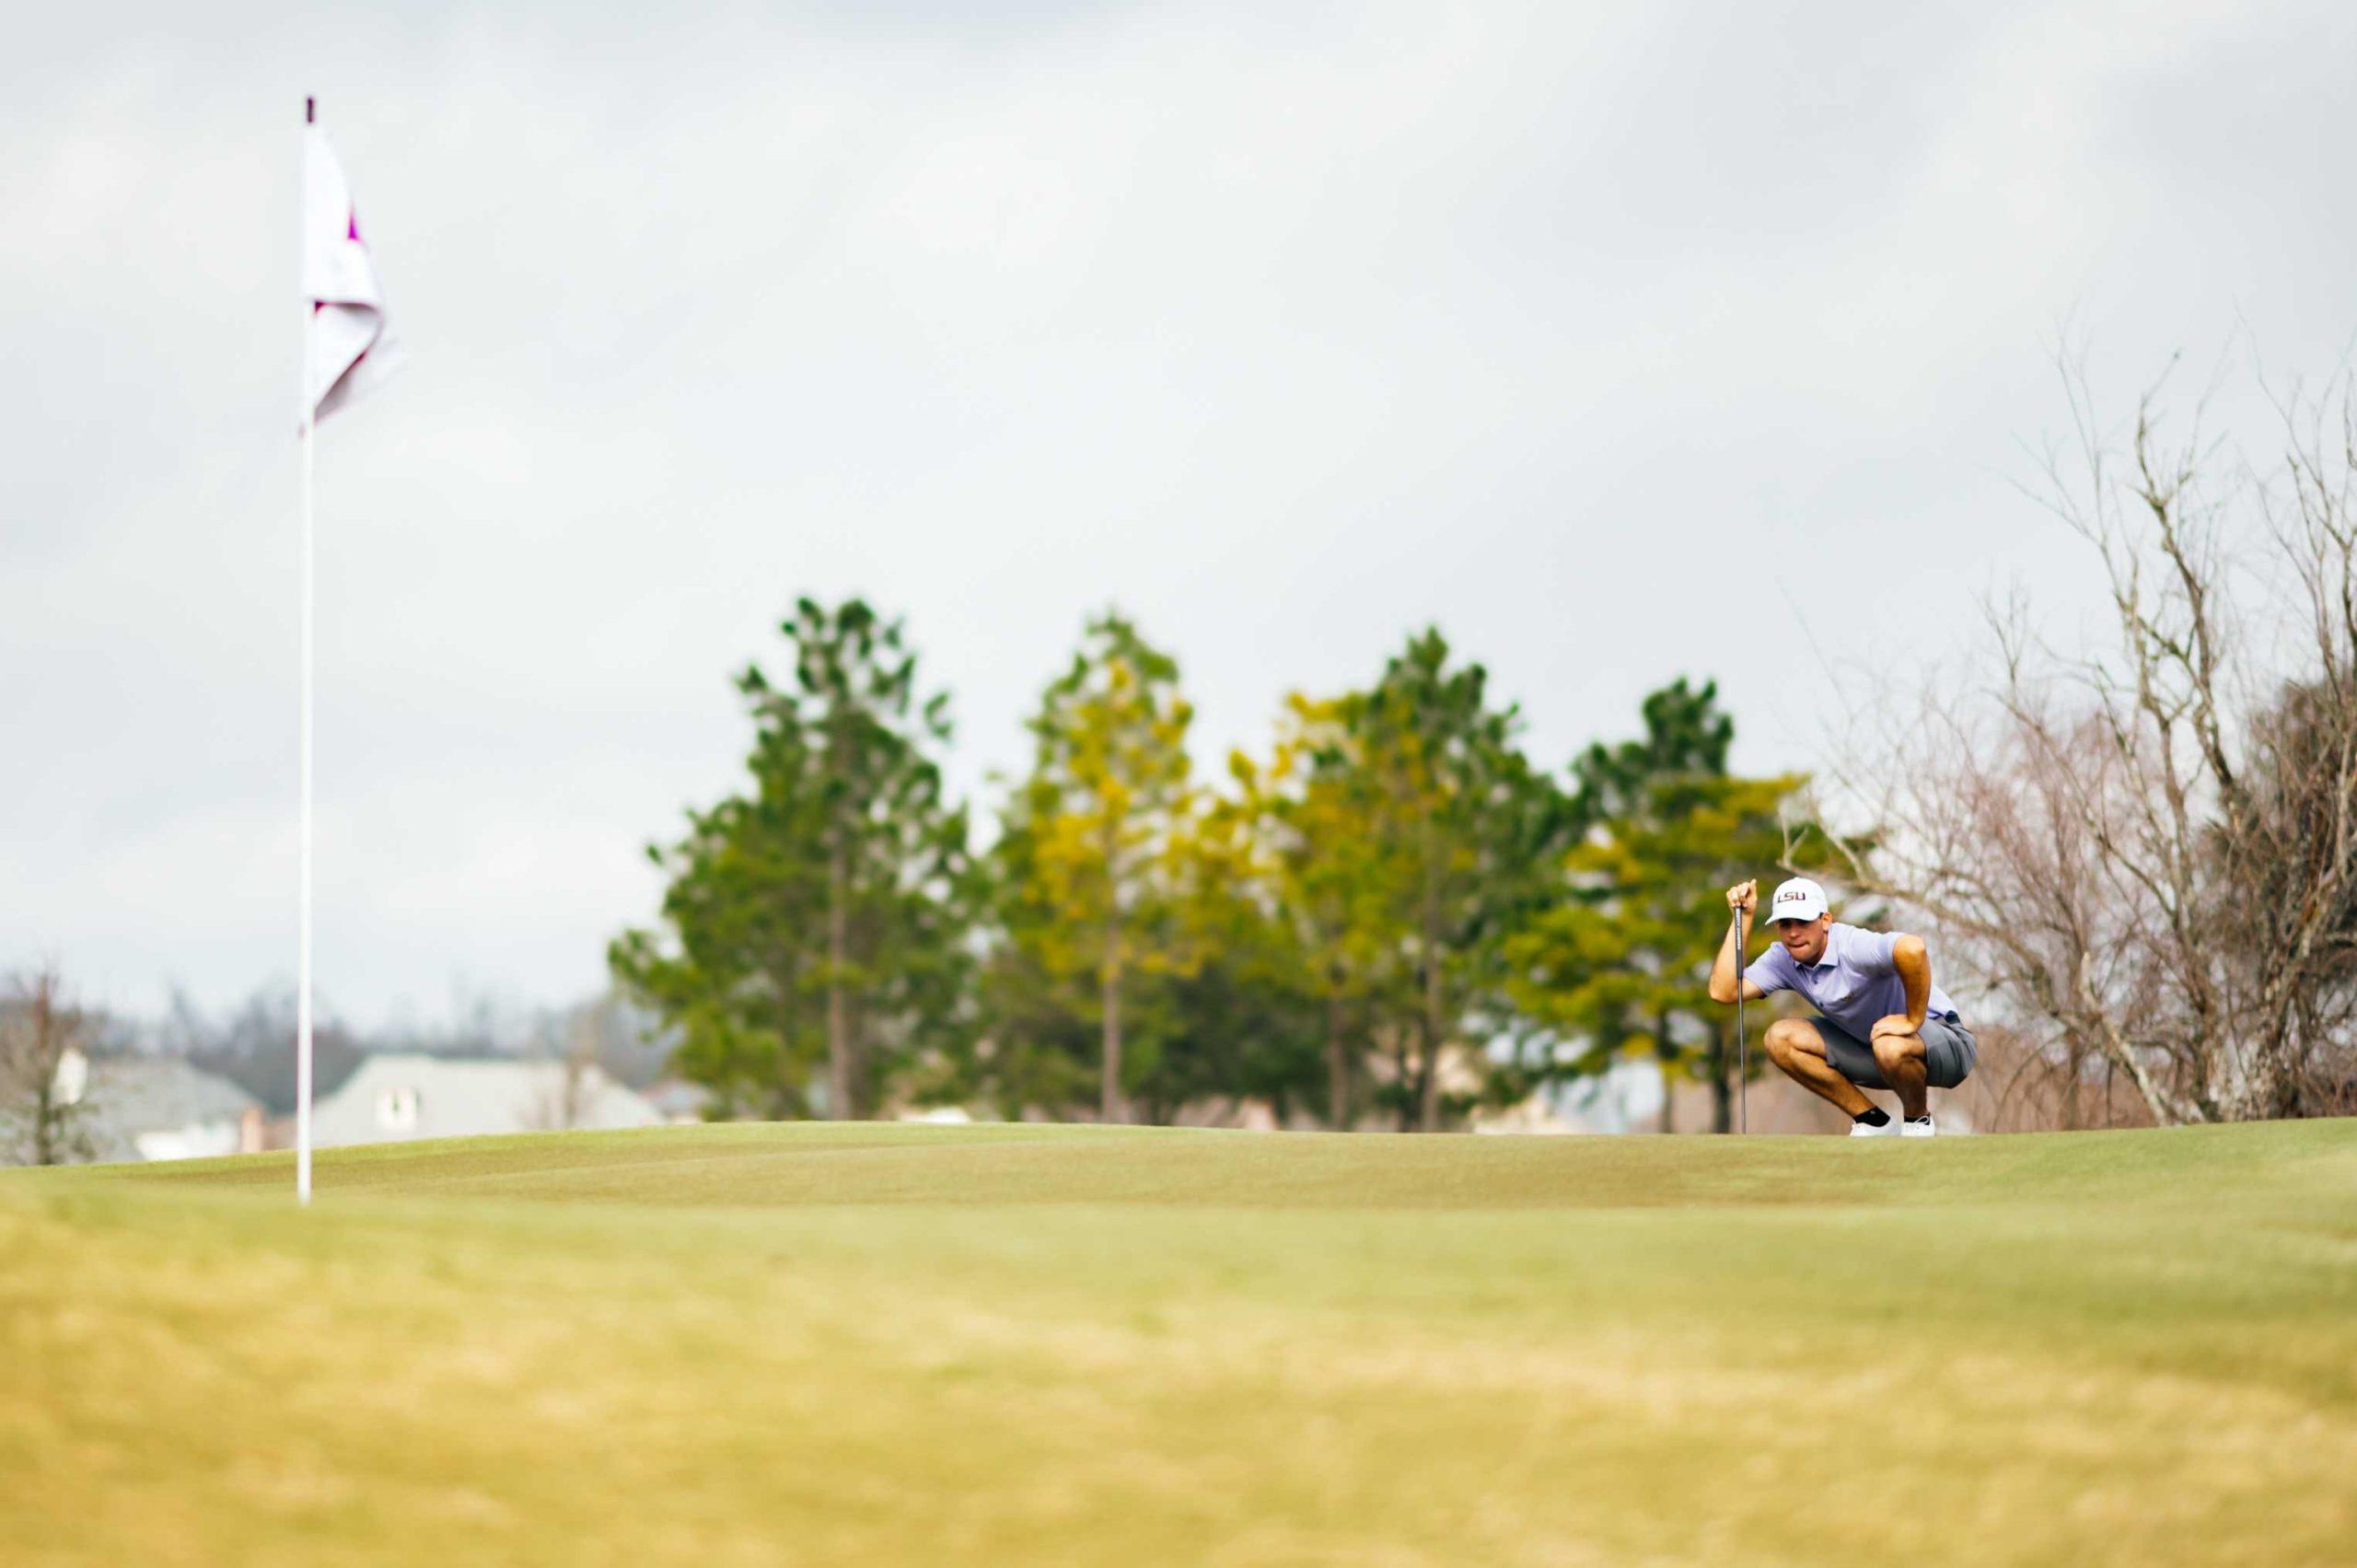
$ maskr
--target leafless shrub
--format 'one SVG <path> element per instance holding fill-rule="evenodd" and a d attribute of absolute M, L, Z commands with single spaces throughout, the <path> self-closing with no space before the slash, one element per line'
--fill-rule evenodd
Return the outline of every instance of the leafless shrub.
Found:
<path fill-rule="evenodd" d="M 526 1116 L 528 1125 L 535 1131 L 564 1131 L 578 1128 L 587 1121 L 601 1080 L 597 1063 L 598 1040 L 592 1016 L 577 1013 L 563 1025 L 563 1051 L 541 1058 L 554 1070 L 539 1085 Z"/>
<path fill-rule="evenodd" d="M 86 1097 L 60 1073 L 71 1055 L 85 1049 L 89 1022 L 83 1011 L 70 1003 L 55 965 L 46 964 L 29 973 L 12 977 L 0 999 L 0 1156 L 9 1161 L 48 1166 L 90 1156 L 82 1122 L 89 1108 Z"/>
<path fill-rule="evenodd" d="M 2109 1062 L 2093 1057 L 2074 1058 L 2054 1041 L 1993 1023 L 1977 1029 L 1978 1064 L 1972 1076 L 1958 1089 L 1943 1093 L 1942 1105 L 1958 1110 L 1972 1128 L 1983 1132 L 2150 1127 L 2154 1120 L 2143 1099 Z"/>

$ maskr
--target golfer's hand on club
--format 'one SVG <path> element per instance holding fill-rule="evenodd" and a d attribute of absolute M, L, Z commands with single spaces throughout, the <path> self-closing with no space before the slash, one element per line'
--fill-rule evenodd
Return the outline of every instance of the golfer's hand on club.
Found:
<path fill-rule="evenodd" d="M 1751 879 L 1738 884 L 1727 889 L 1725 897 L 1730 909 L 1747 917 L 1756 903 L 1757 890 L 1757 879 Z"/>

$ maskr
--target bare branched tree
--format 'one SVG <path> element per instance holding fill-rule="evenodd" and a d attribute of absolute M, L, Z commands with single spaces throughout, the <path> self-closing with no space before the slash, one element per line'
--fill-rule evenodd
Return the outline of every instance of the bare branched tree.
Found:
<path fill-rule="evenodd" d="M 89 1023 L 84 1012 L 69 1003 L 56 966 L 47 963 L 29 973 L 11 977 L 0 1000 L 0 1132 L 6 1133 L 6 1159 L 48 1166 L 89 1156 L 83 1121 L 89 1108 L 86 1097 L 62 1080 L 61 1069 L 74 1051 L 84 1049 Z"/>
<path fill-rule="evenodd" d="M 584 1125 L 601 1081 L 598 1061 L 598 1039 L 594 1014 L 577 1010 L 564 1019 L 561 1027 L 563 1050 L 541 1056 L 556 1069 L 538 1088 L 527 1111 L 527 1123 L 535 1131 L 566 1131 Z"/>
<path fill-rule="evenodd" d="M 2350 1036 L 2357 1016 L 2357 389 L 2349 383 L 2277 404 L 2286 439 L 2281 464 L 2257 470 L 2199 435 L 2165 439 L 2155 391 L 2120 440 L 2103 434 L 2079 368 L 2063 367 L 2078 438 L 2074 463 L 2049 460 L 2045 501 L 2095 551 L 2107 580 L 2119 645 L 2107 657 L 2076 658 L 2051 646 L 2026 602 L 1991 609 L 1997 676 L 1985 692 L 1928 700 L 1923 713 L 1835 784 L 1875 832 L 1873 847 L 1837 839 L 1799 854 L 1923 917 L 1968 971 L 1978 971 L 1994 1011 L 2060 1063 L 2068 1083 L 2109 1075 L 2128 1081 L 2157 1123 L 2255 1119 L 2346 1110 L 2357 1070 Z"/>

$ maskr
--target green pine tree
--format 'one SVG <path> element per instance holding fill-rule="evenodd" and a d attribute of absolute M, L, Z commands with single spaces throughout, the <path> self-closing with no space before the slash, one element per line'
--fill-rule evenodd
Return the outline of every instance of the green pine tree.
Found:
<path fill-rule="evenodd" d="M 1338 760 L 1343 787 L 1378 841 L 1389 943 L 1408 985 L 1379 992 L 1377 1030 L 1388 1043 L 1393 1074 L 1386 1097 L 1403 1126 L 1435 1131 L 1455 1106 L 1444 1105 L 1443 1060 L 1452 1047 L 1480 1063 L 1482 1093 L 1488 1091 L 1487 1041 L 1510 1025 L 1505 967 L 1510 937 L 1558 897 L 1556 866 L 1576 824 L 1566 799 L 1545 774 L 1532 768 L 1519 747 L 1520 719 L 1515 706 L 1492 704 L 1483 667 L 1451 663 L 1448 645 L 1435 629 L 1414 636 L 1370 690 L 1341 699 L 1339 714 L 1349 742 Z"/>
<path fill-rule="evenodd" d="M 1399 924 L 1412 906 L 1417 870 L 1409 824 L 1390 822 L 1391 801 L 1371 775 L 1341 699 L 1314 700 L 1297 692 L 1288 697 L 1271 757 L 1264 766 L 1239 756 L 1231 763 L 1240 789 L 1239 807 L 1256 824 L 1263 885 L 1298 987 L 1315 1010 L 1326 1124 L 1339 1130 L 1353 1127 L 1367 1108 L 1368 1065 L 1380 1019 L 1412 1016 L 1414 990 Z"/>
<path fill-rule="evenodd" d="M 842 1118 L 871 1115 L 902 1067 L 942 1044 L 960 1003 L 966 923 L 955 894 L 966 864 L 966 814 L 945 800 L 935 756 L 951 736 L 946 695 L 920 696 L 916 659 L 898 621 L 886 621 L 855 598 L 830 610 L 805 598 L 782 628 L 795 653 L 791 682 L 775 683 L 755 664 L 737 680 L 755 724 L 750 789 L 689 816 L 691 831 L 672 847 L 649 846 L 649 857 L 670 876 L 659 929 L 626 930 L 609 949 L 615 977 L 680 1031 L 679 1069 L 715 1091 L 723 1108 Z"/>

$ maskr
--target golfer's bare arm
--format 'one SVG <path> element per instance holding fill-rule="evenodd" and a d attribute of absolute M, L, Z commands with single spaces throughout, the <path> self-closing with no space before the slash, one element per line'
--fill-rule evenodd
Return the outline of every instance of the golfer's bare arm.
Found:
<path fill-rule="evenodd" d="M 1752 912 L 1757 893 L 1757 881 L 1747 881 L 1727 890 L 1728 906 L 1737 913 L 1740 934 L 1733 922 L 1717 955 L 1708 984 L 1708 993 L 1713 1001 L 1730 1005 L 1737 1000 L 1739 983 L 1743 1000 L 1761 1000 L 1769 993 L 1747 978 L 1738 979 L 1741 969 L 1741 945 L 1747 944 Z"/>
<path fill-rule="evenodd" d="M 1927 946 L 1920 936 L 1900 933 L 1895 938 L 1893 963 L 1903 983 L 1907 1011 L 1905 1016 L 1908 1033 L 1919 1033 L 1926 1017 L 1932 981 Z"/>

